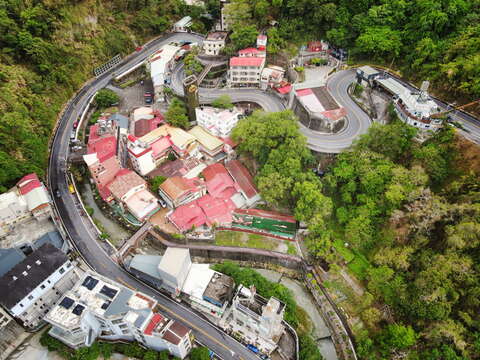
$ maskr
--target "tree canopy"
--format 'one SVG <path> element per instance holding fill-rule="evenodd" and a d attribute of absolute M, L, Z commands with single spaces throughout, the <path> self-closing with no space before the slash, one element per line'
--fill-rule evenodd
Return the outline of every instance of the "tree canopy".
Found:
<path fill-rule="evenodd" d="M 171 125 L 175 127 L 179 127 L 183 129 L 187 129 L 190 125 L 185 104 L 183 101 L 176 97 L 174 97 L 171 102 L 167 111 L 165 114 L 165 118 L 167 122 Z"/>

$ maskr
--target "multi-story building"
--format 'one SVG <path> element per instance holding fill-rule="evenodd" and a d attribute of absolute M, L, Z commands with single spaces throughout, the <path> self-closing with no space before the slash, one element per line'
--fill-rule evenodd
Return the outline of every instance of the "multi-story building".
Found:
<path fill-rule="evenodd" d="M 206 194 L 206 186 L 203 180 L 199 178 L 195 178 L 189 179 L 178 176 L 174 176 L 167 179 L 159 186 L 159 194 L 165 201 L 169 207 L 174 208 L 188 203 Z"/>
<path fill-rule="evenodd" d="M 0 278 L 0 303 L 12 316 L 16 318 L 27 328 L 32 329 L 42 324 L 44 317 L 65 292 L 75 284 L 79 278 L 79 272 L 65 254 L 51 244 L 47 243 L 34 251 Z"/>
<path fill-rule="evenodd" d="M 218 162 L 226 158 L 227 154 L 224 150 L 225 144 L 221 139 L 211 134 L 199 126 L 195 126 L 187 132 L 195 137 L 199 145 L 199 149 L 204 158 L 209 162 L 212 163 Z"/>
<path fill-rule="evenodd" d="M 115 175 L 115 179 L 107 187 L 116 201 L 124 210 L 128 210 L 135 218 L 141 222 L 145 221 L 147 219 L 160 209 L 157 198 L 148 190 L 146 181 L 134 172 L 128 169 L 122 169 Z"/>
<path fill-rule="evenodd" d="M 195 109 L 196 113 L 197 124 L 202 127 L 213 135 L 224 138 L 229 136 L 231 132 L 238 122 L 243 116 L 242 112 L 236 108 L 230 109 L 220 109 L 212 107 L 200 107 Z"/>
<path fill-rule="evenodd" d="M 262 71 L 265 65 L 265 57 L 255 57 L 232 57 L 229 62 L 230 67 L 228 79 L 229 79 L 229 85 L 233 87 L 258 87 L 260 84 L 260 80 Z"/>
<path fill-rule="evenodd" d="M 45 320 L 53 326 L 48 333 L 73 348 L 78 348 L 84 346 L 91 346 L 96 339 L 136 341 L 143 345 L 156 351 L 167 350 L 173 355 L 183 359 L 189 352 L 192 346 L 191 339 L 191 330 L 176 321 L 169 319 L 158 313 L 153 312 L 158 302 L 144 294 L 130 289 L 92 272 L 88 272 L 61 300 L 50 312 Z"/>
<path fill-rule="evenodd" d="M 207 36 L 203 42 L 203 50 L 206 55 L 215 56 L 219 56 L 220 52 L 225 46 L 228 33 L 223 31 L 217 31 L 213 32 L 208 32 Z"/>
<path fill-rule="evenodd" d="M 168 125 L 163 125 L 139 138 L 132 135 L 128 136 L 129 141 L 127 146 L 131 163 L 136 172 L 143 176 L 149 174 L 167 158 L 169 154 L 173 152 L 176 157 L 186 157 L 191 156 L 196 157 L 200 156 L 198 145 L 194 136 L 179 128 L 172 127 Z"/>
<path fill-rule="evenodd" d="M 164 289 L 171 292 L 175 296 L 180 296 L 194 308 L 203 312 L 208 319 L 217 324 L 220 320 L 230 304 L 234 290 L 234 282 L 232 278 L 224 274 L 219 273 L 211 269 L 209 264 L 198 264 L 192 263 L 190 257 L 188 249 L 168 248 L 163 256 L 141 255 L 136 255 L 131 261 L 129 265 L 129 271 L 153 286 Z M 169 284 L 163 284 L 166 280 Z"/>
<path fill-rule="evenodd" d="M 12 232 L 16 225 L 20 224 L 33 218 L 40 221 L 51 217 L 52 213 L 50 198 L 46 189 L 36 174 L 32 173 L 23 177 L 17 184 L 17 185 L 8 191 L 0 195 L 0 237 L 4 236 Z"/>
<path fill-rule="evenodd" d="M 170 44 L 165 45 L 151 56 L 148 61 L 147 65 L 149 68 L 151 77 L 153 84 L 155 96 L 156 100 L 160 99 L 163 94 L 164 86 L 167 82 L 176 58 L 178 54 L 181 50 L 181 47 Z"/>
<path fill-rule="evenodd" d="M 0 306 L 0 359 L 7 359 L 12 351 L 13 352 L 17 347 L 15 345 L 19 343 L 22 339 L 21 335 L 25 333 L 25 330 L 4 310 Z"/>
<path fill-rule="evenodd" d="M 242 341 L 257 348 L 261 353 L 270 354 L 276 349 L 285 329 L 282 323 L 285 310 L 285 304 L 272 296 L 268 301 L 265 298 L 257 294 L 254 285 L 249 289 L 240 284 L 232 302 L 232 306 L 225 312 L 219 324 L 224 330 L 234 334 L 242 339 Z"/>
<path fill-rule="evenodd" d="M 427 93 L 428 83 L 424 81 L 423 90 L 413 91 L 395 79 L 388 76 L 388 78 L 378 78 L 374 80 L 375 85 L 382 89 L 391 95 L 394 105 L 395 111 L 401 120 L 410 125 L 423 130 L 438 130 L 442 125 L 442 119 L 432 117 L 432 115 L 439 113 L 441 110 L 438 105 Z"/>
<path fill-rule="evenodd" d="M 220 0 L 221 9 L 220 28 L 222 31 L 226 31 L 230 30 L 230 26 L 228 11 L 229 0 Z"/>

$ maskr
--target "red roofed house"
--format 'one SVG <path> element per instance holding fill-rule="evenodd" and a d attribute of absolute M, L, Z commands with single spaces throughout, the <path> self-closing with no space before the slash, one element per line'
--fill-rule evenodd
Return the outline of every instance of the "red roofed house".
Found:
<path fill-rule="evenodd" d="M 159 188 L 159 194 L 166 202 L 169 207 L 174 208 L 188 203 L 205 195 L 206 191 L 205 183 L 201 179 L 197 178 L 187 179 L 179 176 L 175 176 L 169 178 L 162 183 Z"/>
<path fill-rule="evenodd" d="M 173 355 L 181 359 L 184 359 L 190 351 L 192 347 L 191 338 L 191 330 L 174 320 L 168 319 L 157 313 L 154 313 L 144 330 L 142 338 L 145 338 L 145 345 L 150 348 L 154 349 L 158 351 L 166 349 Z"/>
<path fill-rule="evenodd" d="M 114 122 L 110 122 L 109 126 L 102 124 L 96 124 L 91 126 L 90 129 L 89 138 L 87 146 L 87 154 L 97 153 L 97 156 L 100 162 L 104 161 L 109 158 L 117 154 L 117 141 L 115 127 Z"/>
<path fill-rule="evenodd" d="M 205 214 L 200 206 L 199 207 L 196 201 L 195 201 L 179 207 L 167 215 L 169 219 L 179 231 L 184 232 L 189 230 L 193 227 L 201 227 L 207 223 L 207 219 Z"/>
<path fill-rule="evenodd" d="M 261 200 L 260 194 L 255 185 L 252 177 L 246 168 L 242 165 L 240 161 L 236 160 L 228 161 L 225 166 L 231 176 L 235 181 L 238 185 L 240 192 L 246 200 L 246 205 L 249 207 L 253 206 L 256 203 Z"/>
<path fill-rule="evenodd" d="M 215 198 L 209 194 L 208 194 L 186 205 L 182 205 L 167 215 L 169 219 L 179 231 L 184 232 L 191 230 L 193 227 L 198 228 L 198 227 L 215 225 L 220 226 L 229 226 L 232 222 L 232 214 L 235 210 L 236 206 L 230 198 L 225 199 L 219 198 Z"/>
<path fill-rule="evenodd" d="M 91 175 L 97 186 L 100 195 L 104 201 L 109 202 L 113 200 L 110 190 L 108 189 L 108 185 L 112 182 L 118 172 L 120 171 L 121 167 L 119 162 L 116 156 L 113 156 L 103 161 L 100 161 L 97 156 L 97 152 L 92 154 L 84 155 L 84 159 L 89 169 Z"/>
<path fill-rule="evenodd" d="M 260 84 L 260 79 L 262 71 L 265 65 L 265 57 L 247 56 L 242 57 L 232 57 L 230 60 L 229 80 L 229 84 L 234 87 L 258 87 Z"/>
<path fill-rule="evenodd" d="M 202 173 L 205 177 L 207 189 L 208 192 L 212 197 L 224 199 L 229 199 L 233 196 L 238 192 L 238 184 L 236 184 L 224 166 L 220 163 L 216 163 L 206 167 Z"/>
<path fill-rule="evenodd" d="M 263 52 L 254 47 L 250 47 L 238 51 L 238 56 L 241 57 L 263 57 L 265 56 L 265 52 Z"/>

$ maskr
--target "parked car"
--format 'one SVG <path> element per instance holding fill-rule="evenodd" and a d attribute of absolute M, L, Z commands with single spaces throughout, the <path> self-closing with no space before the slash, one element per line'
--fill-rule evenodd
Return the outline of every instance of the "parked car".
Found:
<path fill-rule="evenodd" d="M 163 208 L 165 208 L 167 206 L 166 202 L 162 199 L 158 199 L 158 201 Z"/>
<path fill-rule="evenodd" d="M 73 129 L 76 129 L 78 126 L 78 120 L 74 122 L 73 125 Z"/>
<path fill-rule="evenodd" d="M 152 104 L 153 102 L 153 94 L 150 92 L 145 92 L 144 95 L 144 100 L 146 104 Z"/>
<path fill-rule="evenodd" d="M 253 345 L 249 344 L 247 344 L 246 347 L 250 350 L 256 354 L 259 353 L 259 349 Z"/>

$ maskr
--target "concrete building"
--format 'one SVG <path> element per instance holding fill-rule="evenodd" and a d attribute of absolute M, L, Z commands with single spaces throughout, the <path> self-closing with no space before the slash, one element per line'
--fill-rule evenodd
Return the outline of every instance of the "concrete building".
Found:
<path fill-rule="evenodd" d="M 358 68 L 357 67 L 356 75 L 357 83 L 364 86 L 368 86 L 372 87 L 374 86 L 374 82 L 373 82 L 376 78 L 380 76 L 381 72 L 378 70 L 369 66 L 363 66 Z"/>
<path fill-rule="evenodd" d="M 177 56 L 181 50 L 181 47 L 170 44 L 165 45 L 151 56 L 148 61 L 147 65 L 150 71 L 150 75 L 153 83 L 155 99 L 158 101 L 163 98 L 163 89 L 169 77 Z"/>
<path fill-rule="evenodd" d="M 427 94 L 428 83 L 424 81 L 423 90 L 417 91 L 413 91 L 395 79 L 390 78 L 378 78 L 374 80 L 376 86 L 391 95 L 395 108 L 395 110 L 401 120 L 410 125 L 423 130 L 431 130 L 435 131 L 442 127 L 442 119 L 431 118 L 431 116 L 442 111 L 433 99 Z"/>
<path fill-rule="evenodd" d="M 257 37 L 256 45 L 258 50 L 263 51 L 261 52 L 266 52 L 267 40 L 268 40 L 267 35 L 263 34 L 259 34 Z"/>
<path fill-rule="evenodd" d="M 23 328 L 3 309 L 0 306 L 0 359 L 7 359 L 11 352 L 15 350 L 17 344 L 19 344 L 19 340 L 22 341 L 22 336 L 25 332 Z"/>
<path fill-rule="evenodd" d="M 160 206 L 156 197 L 148 190 L 146 181 L 133 171 L 126 169 L 122 169 L 116 174 L 115 178 L 108 186 L 108 188 L 116 202 L 125 210 L 131 213 L 135 218 L 141 222 L 146 220 L 160 209 Z"/>
<path fill-rule="evenodd" d="M 170 208 L 175 208 L 182 205 L 187 204 L 192 201 L 201 197 L 206 194 L 206 186 L 203 180 L 199 178 L 195 178 L 189 179 L 178 176 L 174 176 L 169 178 L 162 183 L 159 188 L 159 194 L 165 201 Z"/>
<path fill-rule="evenodd" d="M 222 31 L 216 31 L 214 32 L 208 32 L 207 36 L 203 42 L 203 50 L 206 55 L 215 56 L 220 55 L 220 51 L 224 48 L 226 43 L 226 39 L 228 35 L 228 32 Z"/>
<path fill-rule="evenodd" d="M 88 272 L 62 299 L 50 312 L 45 319 L 53 326 L 48 333 L 73 348 L 78 348 L 84 346 L 91 346 L 96 339 L 136 341 L 144 346 L 157 351 L 167 350 L 173 355 L 183 359 L 189 352 L 192 346 L 191 341 L 191 330 L 177 322 L 154 312 L 157 302 L 144 294 L 130 289 L 92 272 Z"/>
<path fill-rule="evenodd" d="M 330 94 L 326 86 L 318 86 L 314 84 L 304 83 L 294 84 L 294 90 L 290 92 L 289 106 L 299 117 L 301 122 L 307 127 L 315 131 L 332 132 L 336 132 L 343 128 L 345 124 L 347 114 L 346 109 L 340 106 Z"/>
<path fill-rule="evenodd" d="M 146 281 L 154 287 L 166 289 L 171 292 L 175 296 L 180 296 L 194 308 L 204 313 L 207 318 L 216 324 L 219 322 L 229 305 L 233 295 L 234 289 L 234 282 L 232 278 L 228 276 L 217 272 L 211 269 L 209 264 L 199 264 L 191 263 L 190 257 L 188 249 L 182 249 L 168 248 L 166 253 L 162 256 L 138 255 L 134 256 L 129 265 L 129 271 L 138 277 Z M 180 291 L 164 285 L 165 270 L 177 279 L 174 286 L 182 285 Z M 178 270 L 172 271 L 172 265 L 164 260 L 167 257 L 178 256 L 180 253 L 180 260 L 176 257 L 172 260 L 178 260 Z M 159 270 L 162 262 L 166 264 L 164 272 Z"/>
<path fill-rule="evenodd" d="M 224 150 L 225 143 L 217 137 L 211 134 L 199 126 L 195 126 L 187 132 L 195 137 L 199 145 L 199 149 L 205 159 L 209 162 L 214 163 L 222 160 L 226 158 L 227 154 Z"/>
<path fill-rule="evenodd" d="M 243 342 L 253 346 L 263 353 L 269 355 L 277 348 L 279 341 L 285 330 L 282 323 L 285 310 L 285 304 L 279 300 L 272 297 L 268 300 L 257 294 L 254 285 L 249 289 L 239 284 L 231 306 L 224 314 L 219 324 L 224 330 L 232 333 L 241 338 Z"/>
<path fill-rule="evenodd" d="M 128 137 L 128 142 L 127 147 L 129 154 L 129 158 L 133 167 L 140 175 L 145 176 L 153 171 L 163 162 L 167 159 L 169 154 L 173 152 L 176 157 L 200 157 L 198 146 L 195 138 L 187 132 L 179 128 L 172 127 L 168 125 L 163 125 L 150 132 L 140 138 L 130 135 Z"/>
<path fill-rule="evenodd" d="M 33 173 L 23 177 L 17 184 L 17 185 L 8 191 L 0 195 L 0 238 L 14 231 L 13 230 L 19 225 L 29 220 L 34 219 L 38 221 L 44 220 L 52 216 L 52 212 L 49 195 L 44 185 L 39 180 L 37 175 Z"/>
<path fill-rule="evenodd" d="M 174 24 L 173 27 L 173 31 L 176 32 L 187 32 L 192 24 L 192 18 L 189 16 L 185 16 Z"/>
<path fill-rule="evenodd" d="M 0 303 L 7 311 L 11 315 L 19 320 L 25 328 L 33 329 L 42 324 L 44 317 L 63 294 L 73 286 L 79 278 L 79 273 L 65 254 L 52 245 L 47 243 L 29 255 L 6 273 L 0 279 Z"/>
<path fill-rule="evenodd" d="M 206 106 L 196 108 L 196 112 L 197 124 L 213 135 L 224 138 L 229 136 L 231 132 L 241 118 L 243 118 L 243 113 L 238 109 L 234 107 L 233 109 L 222 109 Z"/>
<path fill-rule="evenodd" d="M 158 271 L 163 281 L 161 286 L 177 296 L 179 295 L 185 281 L 192 265 L 188 249 L 168 247 L 165 252 L 158 266 Z"/>
<path fill-rule="evenodd" d="M 229 64 L 230 68 L 228 72 L 228 84 L 233 87 L 260 87 L 260 79 L 262 71 L 265 65 L 265 57 L 244 56 L 246 57 L 231 57 Z"/>
<path fill-rule="evenodd" d="M 261 77 L 261 84 L 260 86 L 263 91 L 270 87 L 275 88 L 279 87 L 282 83 L 284 78 L 285 70 L 279 66 L 269 65 L 262 70 Z"/>

